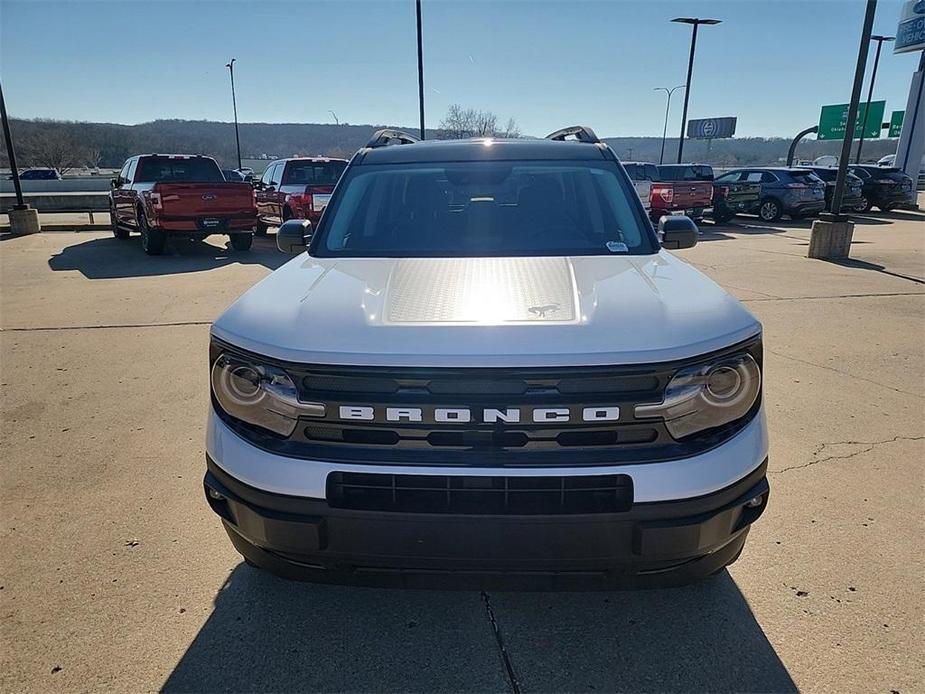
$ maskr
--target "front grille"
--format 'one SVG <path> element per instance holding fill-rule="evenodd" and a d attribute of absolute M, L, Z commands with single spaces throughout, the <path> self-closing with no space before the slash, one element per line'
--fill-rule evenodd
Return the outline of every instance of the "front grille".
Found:
<path fill-rule="evenodd" d="M 660 420 L 634 418 L 637 404 L 661 402 L 667 383 L 679 368 L 747 349 L 761 365 L 761 341 L 756 339 L 695 359 L 639 365 L 569 367 L 489 368 L 435 368 L 308 365 L 254 358 L 284 368 L 296 384 L 301 401 L 325 403 L 325 417 L 303 417 L 292 435 L 284 439 L 235 419 L 216 409 L 226 422 L 255 445 L 282 455 L 337 463 L 504 467 L 559 467 L 663 461 L 695 455 L 721 443 L 741 429 L 760 408 L 760 397 L 750 414 L 738 421 L 676 441 Z M 522 409 L 521 421 L 485 421 L 481 415 L 488 409 Z M 423 411 L 420 421 L 390 420 L 383 414 L 387 408 L 413 408 Z M 471 422 L 438 420 L 435 408 L 461 408 L 472 412 Z M 567 421 L 533 420 L 532 408 L 556 408 L 569 411 Z M 584 409 L 620 408 L 618 420 L 585 420 Z M 373 408 L 373 418 L 343 419 L 339 414 L 341 406 Z M 212 360 L 224 351 L 241 351 L 213 340 Z"/>
<path fill-rule="evenodd" d="M 632 506 L 633 494 L 631 477 L 624 475 L 561 476 L 540 477 L 408 475 L 334 472 L 329 475 L 327 481 L 327 501 L 332 508 L 392 512 L 479 515 L 533 515 L 611 513 L 627 511 Z"/>

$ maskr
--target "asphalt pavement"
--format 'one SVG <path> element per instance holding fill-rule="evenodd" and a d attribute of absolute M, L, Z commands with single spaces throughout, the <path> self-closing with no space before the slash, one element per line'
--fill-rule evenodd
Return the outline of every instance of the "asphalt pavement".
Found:
<path fill-rule="evenodd" d="M 55 233 L 0 240 L 0 691 L 15 691 L 545 691 L 724 692 L 738 691 L 925 692 L 925 531 L 925 213 L 896 212 L 859 216 L 851 260 L 837 263 L 805 259 L 809 221 L 763 226 L 755 217 L 705 228 L 701 244 L 680 254 L 735 294 L 765 323 L 766 395 L 771 429 L 770 506 L 750 535 L 743 557 L 728 572 L 689 587 L 643 592 L 536 593 L 385 590 L 302 584 L 277 579 L 243 564 L 203 500 L 208 325 L 235 297 L 286 260 L 269 239 L 258 239 L 251 253 L 229 251 L 223 237 L 175 244 L 166 257 L 145 257 L 137 237 L 121 242 L 105 232 Z"/>

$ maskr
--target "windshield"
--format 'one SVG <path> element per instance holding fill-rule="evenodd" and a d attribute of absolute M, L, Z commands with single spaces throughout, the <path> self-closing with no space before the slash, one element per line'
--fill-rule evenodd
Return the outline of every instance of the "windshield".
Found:
<path fill-rule="evenodd" d="M 448 257 L 641 254 L 657 252 L 657 244 L 631 186 L 615 162 L 526 161 L 522 162 L 458 162 L 360 166 L 352 168 L 340 185 L 323 219 L 312 249 L 312 255 L 354 257 Z"/>
<path fill-rule="evenodd" d="M 214 160 L 207 158 L 194 158 L 148 157 L 142 159 L 139 164 L 139 170 L 135 177 L 135 182 L 143 183 L 154 182 L 221 182 L 225 181 L 223 174 Z"/>
<path fill-rule="evenodd" d="M 327 185 L 335 185 L 346 166 L 346 161 L 333 162 L 290 161 L 286 169 L 284 184 Z"/>

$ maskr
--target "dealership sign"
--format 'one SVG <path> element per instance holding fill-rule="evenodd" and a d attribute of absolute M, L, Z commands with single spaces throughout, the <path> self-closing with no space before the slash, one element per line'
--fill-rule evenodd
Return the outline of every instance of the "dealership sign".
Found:
<path fill-rule="evenodd" d="M 904 4 L 897 30 L 894 46 L 894 53 L 902 53 L 925 49 L 925 0 L 907 0 Z"/>
<path fill-rule="evenodd" d="M 737 117 L 721 117 L 719 118 L 697 119 L 688 121 L 687 128 L 687 137 L 694 139 L 704 139 L 727 138 L 734 136 L 737 121 Z"/>
<path fill-rule="evenodd" d="M 817 136 L 817 140 L 840 140 L 844 139 L 848 117 L 849 104 L 844 104 L 823 106 L 820 115 Z M 865 113 L 867 109 L 867 103 L 860 103 L 854 128 L 853 138 L 860 138 L 862 125 L 866 122 L 863 135 L 864 139 L 876 139 L 880 137 L 885 109 L 885 101 L 870 102 L 870 114 L 865 120 Z"/>

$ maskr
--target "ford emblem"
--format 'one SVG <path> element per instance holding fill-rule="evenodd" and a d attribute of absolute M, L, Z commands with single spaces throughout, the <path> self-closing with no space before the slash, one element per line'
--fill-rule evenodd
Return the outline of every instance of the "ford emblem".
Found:
<path fill-rule="evenodd" d="M 210 201 L 216 199 L 216 194 L 211 192 L 207 192 L 202 194 L 201 199 L 205 201 Z"/>

